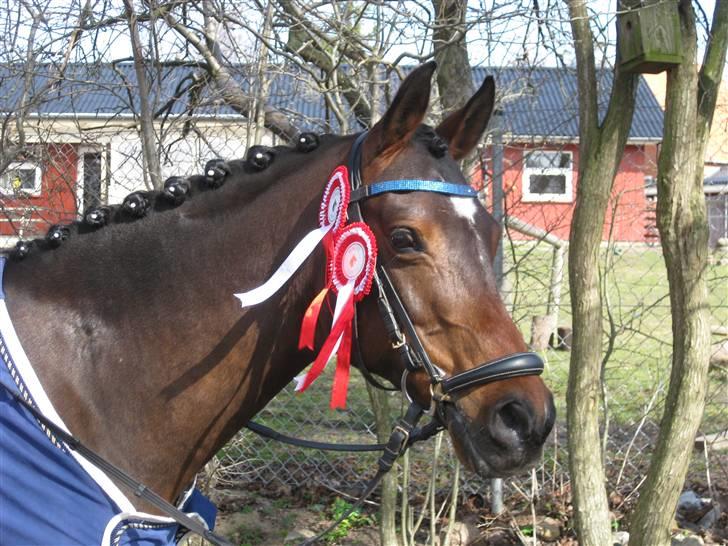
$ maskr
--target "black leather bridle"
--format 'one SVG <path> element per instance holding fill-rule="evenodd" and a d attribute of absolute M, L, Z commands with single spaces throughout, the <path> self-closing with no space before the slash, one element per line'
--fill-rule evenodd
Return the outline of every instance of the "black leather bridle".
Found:
<path fill-rule="evenodd" d="M 373 283 L 377 290 L 378 304 L 381 316 L 393 347 L 404 361 L 405 367 L 401 381 L 401 387 L 405 396 L 411 400 L 406 388 L 407 374 L 423 369 L 430 379 L 432 400 L 430 411 L 444 425 L 444 403 L 451 402 L 453 395 L 471 388 L 502 380 L 531 375 L 539 375 L 543 372 L 544 364 L 541 358 L 534 352 L 521 352 L 483 363 L 475 367 L 449 377 L 431 361 L 420 339 L 409 315 L 383 264 L 378 261 Z M 460 184 L 456 185 L 440 181 L 416 180 L 401 180 L 381 182 L 369 185 L 363 185 L 361 170 L 362 145 L 368 133 L 364 132 L 357 137 L 349 154 L 348 165 L 351 193 L 348 214 L 353 221 L 364 221 L 360 205 L 361 200 L 383 193 L 401 191 L 432 191 L 444 194 L 478 197 Z M 358 360 L 363 367 L 363 358 Z"/>
<path fill-rule="evenodd" d="M 529 375 L 540 375 L 545 367 L 542 359 L 534 352 L 520 352 L 490 361 L 449 377 L 430 360 L 407 311 L 383 264 L 378 261 L 372 285 L 376 288 L 379 311 L 392 346 L 403 360 L 405 367 L 400 383 L 403 393 L 410 403 L 403 417 L 397 421 L 386 444 L 346 446 L 361 451 L 370 449 L 381 450 L 377 472 L 368 482 L 362 495 L 339 519 L 317 536 L 305 541 L 301 546 L 308 546 L 316 542 L 362 505 L 394 463 L 413 443 L 425 440 L 445 427 L 445 404 L 453 402 L 453 395 L 471 388 L 502 380 Z M 394 180 L 364 185 L 361 176 L 362 145 L 368 133 L 364 132 L 357 137 L 352 146 L 347 163 L 351 188 L 348 216 L 352 221 L 364 221 L 360 205 L 361 200 L 383 193 L 402 191 L 426 191 L 477 198 L 477 193 L 468 191 L 463 185 L 439 181 L 417 180 Z M 428 412 L 416 401 L 411 398 L 406 388 L 408 374 L 424 369 L 430 380 L 431 404 Z M 338 450 L 341 446 L 289 437 L 253 422 L 246 426 L 260 435 L 294 445 L 313 448 Z M 355 352 L 352 360 L 367 380 L 376 387 L 391 390 L 381 384 L 366 367 L 360 353 L 355 312 L 354 316 Z M 426 412 L 433 417 L 424 427 L 416 425 Z"/>

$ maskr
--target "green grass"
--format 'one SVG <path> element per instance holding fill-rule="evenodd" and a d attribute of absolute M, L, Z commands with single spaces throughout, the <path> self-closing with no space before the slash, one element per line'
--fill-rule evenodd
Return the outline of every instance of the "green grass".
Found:
<path fill-rule="evenodd" d="M 359 509 L 355 509 L 334 528 L 325 538 L 326 544 L 335 544 L 347 536 L 352 529 L 373 524 L 373 520 L 369 516 L 363 515 Z M 330 516 L 333 521 L 337 521 L 347 513 L 351 508 L 351 504 L 340 498 L 336 498 L 330 508 Z"/>
<path fill-rule="evenodd" d="M 666 389 L 669 381 L 672 336 L 668 284 L 660 248 L 634 245 L 627 247 L 602 248 L 600 259 L 604 286 L 613 322 L 613 328 L 604 309 L 604 350 L 609 349 L 608 338 L 610 332 L 614 332 L 613 346 L 605 368 L 605 377 L 611 418 L 618 423 L 630 424 L 638 422 L 657 388 Z M 528 341 L 532 316 L 545 314 L 550 278 L 552 247 L 545 244 L 522 243 L 511 246 L 507 251 L 506 269 L 510 269 L 509 280 L 513 293 L 510 301 L 514 319 Z M 712 325 L 728 325 L 728 265 L 710 265 L 707 272 Z M 563 413 L 570 353 L 550 350 L 545 353 L 547 368 L 544 377 L 555 393 L 559 408 Z M 564 267 L 559 325 L 571 326 L 571 317 L 567 256 Z M 726 418 L 724 405 L 708 403 L 703 424 L 706 429 L 718 429 Z M 714 371 L 711 375 L 710 395 L 725 387 L 725 378 Z M 662 395 L 658 394 L 656 407 L 659 411 Z"/>

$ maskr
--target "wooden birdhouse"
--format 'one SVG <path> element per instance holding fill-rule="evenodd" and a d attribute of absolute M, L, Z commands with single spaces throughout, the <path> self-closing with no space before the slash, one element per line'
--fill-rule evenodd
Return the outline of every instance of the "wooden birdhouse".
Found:
<path fill-rule="evenodd" d="M 619 48 L 622 69 L 628 72 L 641 73 L 658 73 L 682 62 L 680 25 L 677 0 L 632 0 L 623 4 L 618 16 L 619 36 Z"/>

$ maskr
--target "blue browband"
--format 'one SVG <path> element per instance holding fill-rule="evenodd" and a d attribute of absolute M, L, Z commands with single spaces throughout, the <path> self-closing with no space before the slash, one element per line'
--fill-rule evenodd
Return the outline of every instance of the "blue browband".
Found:
<path fill-rule="evenodd" d="M 448 182 L 433 180 L 407 179 L 394 180 L 384 181 L 362 186 L 351 191 L 350 202 L 355 202 L 365 198 L 388 192 L 425 191 L 439 193 L 448 195 L 468 197 L 477 197 L 477 192 L 469 186 L 465 184 L 457 184 Z"/>

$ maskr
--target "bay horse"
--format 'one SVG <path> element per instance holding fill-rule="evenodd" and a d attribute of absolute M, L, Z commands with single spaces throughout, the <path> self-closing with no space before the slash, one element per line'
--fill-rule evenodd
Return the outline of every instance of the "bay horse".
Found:
<path fill-rule="evenodd" d="M 59 232 L 63 244 L 39 244 L 22 259 L 10 259 L 5 268 L 3 286 L 8 314 L 46 395 L 65 424 L 83 443 L 171 501 L 177 497 L 205 464 L 262 408 L 312 361 L 313 352 L 296 347 L 300 322 L 308 304 L 324 284 L 325 253 L 319 248 L 282 289 L 262 304 L 243 309 L 232 295 L 269 277 L 302 235 L 316 225 L 323 186 L 335 166 L 345 164 L 356 137 L 325 135 L 315 150 L 269 149 L 270 165 L 240 161 L 227 163 L 225 183 L 213 190 L 192 183 L 191 198 L 169 205 L 152 202 L 149 213 L 139 220 L 112 209 L 107 226 L 96 229 L 81 223 Z M 476 199 L 423 191 L 387 192 L 361 202 L 361 213 L 377 238 L 379 263 L 385 266 L 427 354 L 445 376 L 457 375 L 481 363 L 526 350 L 525 342 L 499 298 L 491 262 L 500 237 L 500 226 Z M 434 62 L 415 69 L 401 85 L 389 109 L 360 142 L 361 179 L 365 187 L 383 180 L 421 179 L 468 185 L 457 163 L 474 148 L 484 132 L 494 104 L 494 81 L 488 77 L 469 102 L 434 128 L 422 124 L 428 107 Z M 442 415 L 460 461 L 483 477 L 506 476 L 524 468 L 537 458 L 555 419 L 551 393 L 538 376 L 514 377 L 457 392 Z M 357 303 L 358 344 L 367 370 L 399 386 L 405 369 L 384 328 L 374 296 Z M 431 381 L 421 369 L 405 375 L 404 391 L 426 408 L 431 403 Z"/>

